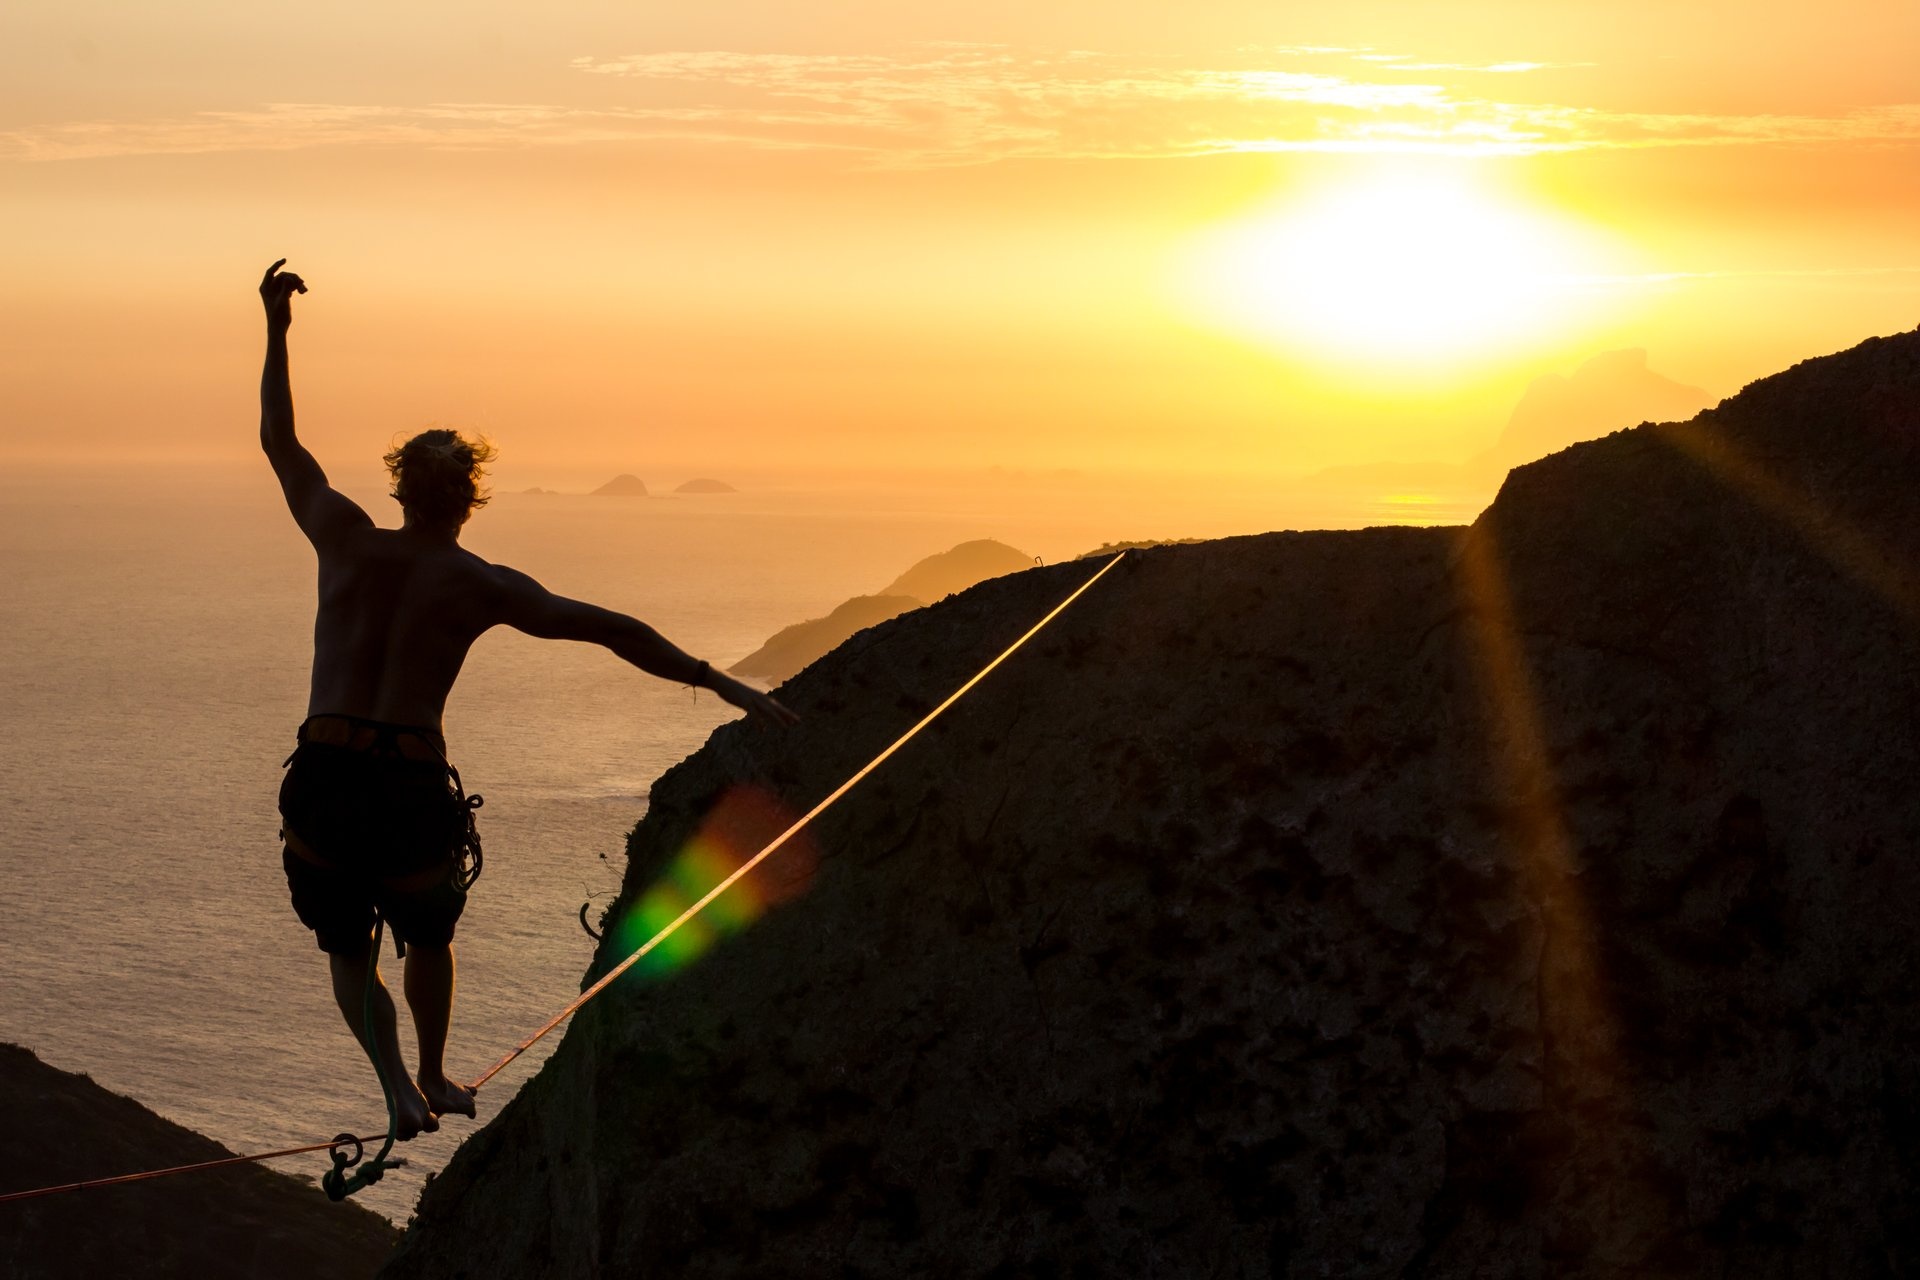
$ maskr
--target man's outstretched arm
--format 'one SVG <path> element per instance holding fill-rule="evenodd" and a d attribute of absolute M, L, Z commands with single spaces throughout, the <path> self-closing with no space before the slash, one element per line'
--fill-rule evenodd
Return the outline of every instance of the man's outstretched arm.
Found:
<path fill-rule="evenodd" d="M 782 725 L 797 723 L 799 717 L 768 694 L 743 683 L 684 652 L 637 618 L 549 592 L 530 576 L 502 566 L 492 566 L 503 604 L 502 622 L 537 638 L 572 640 L 600 645 L 643 671 L 660 678 L 712 690 L 725 701 L 758 719 Z"/>
<path fill-rule="evenodd" d="M 267 347 L 261 385 L 261 444 L 279 480 L 291 511 L 304 533 L 315 543 L 344 529 L 371 525 L 371 519 L 352 501 L 331 488 L 319 463 L 296 438 L 289 372 L 287 337 L 291 322 L 291 295 L 307 289 L 297 274 L 280 271 L 284 258 L 269 267 L 259 287 L 267 318 Z"/>

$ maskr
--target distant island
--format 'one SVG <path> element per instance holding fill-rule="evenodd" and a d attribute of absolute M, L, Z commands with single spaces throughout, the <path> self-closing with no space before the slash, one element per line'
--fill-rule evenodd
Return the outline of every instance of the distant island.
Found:
<path fill-rule="evenodd" d="M 776 683 L 783 682 L 860 631 L 993 578 L 1034 566 L 1034 558 L 1004 543 L 986 539 L 970 541 L 921 560 L 876 595 L 852 597 L 825 616 L 783 628 L 757 650 L 730 668 L 733 673 Z"/>
<path fill-rule="evenodd" d="M 590 492 L 589 496 L 630 497 L 644 497 L 651 496 L 646 484 L 639 478 L 629 473 L 623 473 Z M 675 488 L 673 492 L 681 494 L 723 494 L 740 492 L 737 488 L 721 480 L 703 477 L 688 480 Z M 536 486 L 518 491 L 525 495 L 548 496 L 563 496 L 565 491 Z"/>
<path fill-rule="evenodd" d="M 638 477 L 623 473 L 592 491 L 591 496 L 640 497 L 648 496 L 647 486 Z"/>

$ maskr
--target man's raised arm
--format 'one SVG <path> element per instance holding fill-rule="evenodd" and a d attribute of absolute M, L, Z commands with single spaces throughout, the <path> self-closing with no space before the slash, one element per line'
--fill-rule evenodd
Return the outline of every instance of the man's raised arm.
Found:
<path fill-rule="evenodd" d="M 296 438 L 288 363 L 287 335 L 291 322 L 290 296 L 307 288 L 297 274 L 280 271 L 284 258 L 269 266 L 259 287 L 267 318 L 267 346 L 261 385 L 261 444 L 279 480 L 293 516 L 313 543 L 347 528 L 372 525 L 370 518 L 352 501 L 331 488 L 319 463 Z"/>
<path fill-rule="evenodd" d="M 798 717 L 770 695 L 745 684 L 682 651 L 649 626 L 633 617 L 549 592 L 530 576 L 503 566 L 490 566 L 502 603 L 502 622 L 537 638 L 572 640 L 600 645 L 631 664 L 656 677 L 711 690 L 752 717 L 785 726 L 798 722 Z"/>

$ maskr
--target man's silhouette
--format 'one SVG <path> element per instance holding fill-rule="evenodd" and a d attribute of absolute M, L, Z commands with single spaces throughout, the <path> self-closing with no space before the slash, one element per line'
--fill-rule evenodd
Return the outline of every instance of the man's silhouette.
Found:
<path fill-rule="evenodd" d="M 285 867 L 295 911 L 329 957 L 334 995 L 345 1019 L 394 1088 L 400 1139 L 437 1128 L 440 1113 L 475 1114 L 472 1090 L 447 1078 L 443 1061 L 454 987 L 453 929 L 466 901 L 460 866 L 471 812 L 458 797 L 441 730 L 445 701 L 473 641 L 502 623 L 536 637 L 597 643 L 655 677 L 707 688 L 756 718 L 783 725 L 796 718 L 774 699 L 698 662 L 634 618 L 552 594 L 527 575 L 487 562 L 459 546 L 459 532 L 473 509 L 486 501 L 476 486 L 492 450 L 445 430 L 425 431 L 385 456 L 405 518 L 400 529 L 380 529 L 359 506 L 330 486 L 322 469 L 295 435 L 287 356 L 291 294 L 307 290 L 298 275 L 280 271 L 284 258 L 268 269 L 260 285 L 269 330 L 262 384 L 261 441 L 296 521 L 317 552 L 319 597 L 308 713 L 281 790 Z M 376 909 L 407 949 L 403 986 L 419 1038 L 417 1085 L 401 1059 L 394 1007 L 369 948 Z M 362 1002 L 372 980 L 374 1044 L 366 1044 Z"/>

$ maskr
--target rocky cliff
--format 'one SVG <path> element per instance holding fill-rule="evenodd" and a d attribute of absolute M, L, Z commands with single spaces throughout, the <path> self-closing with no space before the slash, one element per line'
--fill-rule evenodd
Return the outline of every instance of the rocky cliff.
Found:
<path fill-rule="evenodd" d="M 1285 533 L 1139 551 L 818 824 L 812 856 L 772 862 L 762 891 L 794 894 L 677 970 L 630 974 L 578 1017 L 554 1059 L 430 1186 L 389 1276 L 1876 1276 L 1920 1273 L 1920 1000 L 1913 981 L 1920 956 L 1920 615 L 1912 582 L 1920 544 L 1920 332 L 1799 365 L 1682 424 L 1642 425 L 1518 469 L 1472 529 Z M 733 723 L 655 785 L 613 923 L 655 894 L 714 806 L 744 783 L 798 808 L 826 793 L 1087 576 L 1082 562 L 1012 574 L 864 633 L 790 681 L 782 695 L 808 718 L 786 735 Z"/>
<path fill-rule="evenodd" d="M 332 1204 L 315 1185 L 256 1164 L 201 1171 L 166 1178 L 0 1204 L 0 1275 L 13 1280 L 95 1280 L 99 1277 L 305 1278 L 347 1280 L 371 1275 L 389 1255 L 399 1234 L 383 1218 L 354 1204 Z M 0 1043 L 0 1097 L 5 1099 L 5 1124 L 0 1133 L 0 1193 L 224 1158 L 235 1153 L 75 1074 L 43 1064 L 26 1049 Z"/>

